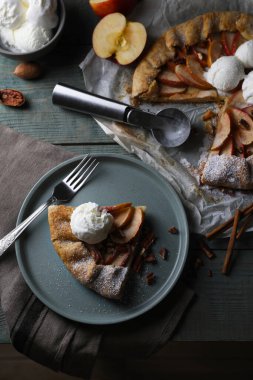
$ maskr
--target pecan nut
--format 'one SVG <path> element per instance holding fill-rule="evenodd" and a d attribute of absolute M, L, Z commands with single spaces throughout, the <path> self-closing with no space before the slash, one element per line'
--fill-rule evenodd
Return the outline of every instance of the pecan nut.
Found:
<path fill-rule="evenodd" d="M 12 89 L 1 89 L 0 92 L 0 100 L 3 105 L 15 107 L 21 107 L 25 102 L 25 98 L 23 94 L 20 91 Z"/>

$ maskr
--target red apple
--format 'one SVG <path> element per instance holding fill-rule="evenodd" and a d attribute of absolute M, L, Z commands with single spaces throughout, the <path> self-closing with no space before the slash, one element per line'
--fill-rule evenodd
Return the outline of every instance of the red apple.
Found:
<path fill-rule="evenodd" d="M 92 43 L 95 53 L 101 58 L 108 58 L 114 56 L 116 60 L 119 64 L 126 65 L 131 63 L 139 57 L 145 46 L 147 38 L 146 30 L 143 24 L 136 22 L 131 22 L 127 21 L 124 15 L 120 13 L 113 13 L 103 17 L 95 27 L 92 38 Z"/>
<path fill-rule="evenodd" d="M 125 15 L 126 15 L 131 12 L 131 11 L 135 6 L 138 0 L 89 0 L 89 3 L 91 7 L 97 16 L 102 17 L 112 13 L 119 12 Z"/>

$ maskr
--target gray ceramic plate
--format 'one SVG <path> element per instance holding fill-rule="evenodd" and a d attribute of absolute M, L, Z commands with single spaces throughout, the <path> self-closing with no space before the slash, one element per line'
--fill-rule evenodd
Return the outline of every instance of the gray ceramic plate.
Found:
<path fill-rule="evenodd" d="M 169 293 L 179 277 L 187 257 L 189 236 L 186 216 L 180 200 L 175 192 L 159 174 L 138 160 L 128 157 L 113 155 L 96 155 L 101 163 L 89 183 L 76 195 L 70 204 L 75 206 L 88 201 L 93 201 L 99 204 L 113 204 L 130 201 L 137 205 L 147 205 L 147 223 L 153 227 L 157 238 L 153 251 L 157 253 L 161 247 L 166 247 L 170 250 L 168 260 L 164 260 L 157 254 L 158 264 L 147 264 L 142 275 L 132 274 L 126 292 L 123 302 L 117 302 L 102 298 L 101 296 L 83 286 L 72 277 L 54 250 L 51 243 L 46 213 L 42 214 L 27 230 L 16 243 L 16 248 L 18 264 L 26 282 L 37 297 L 50 308 L 61 315 L 76 321 L 92 324 L 111 324 L 125 321 L 141 315 L 155 306 Z M 77 163 L 80 157 L 65 162 L 44 175 L 29 193 L 22 206 L 18 218 L 19 223 L 50 196 L 53 186 L 61 180 Z M 145 281 L 145 273 L 150 271 L 154 272 L 156 276 L 156 283 L 149 287 Z M 179 231 L 179 235 L 173 235 L 167 232 L 169 226 L 176 226 Z"/>

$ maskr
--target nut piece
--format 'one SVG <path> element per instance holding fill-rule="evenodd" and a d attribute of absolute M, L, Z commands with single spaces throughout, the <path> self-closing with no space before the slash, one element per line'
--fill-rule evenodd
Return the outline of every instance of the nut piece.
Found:
<path fill-rule="evenodd" d="M 23 105 L 25 102 L 25 98 L 23 94 L 19 91 L 12 89 L 4 89 L 0 90 L 0 101 L 3 105 L 15 107 L 19 107 Z"/>
<path fill-rule="evenodd" d="M 13 73 L 14 74 L 18 77 L 24 79 L 28 80 L 35 79 L 41 76 L 42 72 L 42 68 L 40 64 L 33 62 L 27 62 L 25 63 L 21 63 L 18 65 L 16 67 Z"/>

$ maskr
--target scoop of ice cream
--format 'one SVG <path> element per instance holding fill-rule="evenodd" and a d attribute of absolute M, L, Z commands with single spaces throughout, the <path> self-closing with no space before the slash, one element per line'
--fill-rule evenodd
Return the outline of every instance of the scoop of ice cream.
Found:
<path fill-rule="evenodd" d="M 245 78 L 243 82 L 242 87 L 243 97 L 248 104 L 253 104 L 253 71 L 251 71 Z"/>
<path fill-rule="evenodd" d="M 20 26 L 23 21 L 25 18 L 25 14 L 27 7 L 27 2 L 24 0 L 1 0 L 0 11 L 0 27 L 6 28 L 10 28 L 14 29 Z"/>
<path fill-rule="evenodd" d="M 245 68 L 253 68 L 253 40 L 248 40 L 250 41 L 247 41 L 241 45 L 240 45 L 236 51 L 235 55 L 243 64 Z"/>
<path fill-rule="evenodd" d="M 245 74 L 244 71 L 244 67 L 241 61 L 237 58 L 233 56 L 225 56 L 221 57 L 214 62 L 209 69 L 205 74 L 206 80 L 216 88 L 222 91 L 230 91 L 237 87 L 240 81 L 244 78 Z"/>
<path fill-rule="evenodd" d="M 40 48 L 49 42 L 52 37 L 52 31 L 47 29 L 42 28 L 26 22 L 19 28 L 14 30 L 13 33 L 14 43 L 12 43 L 16 50 L 22 52 L 27 52 L 36 50 Z"/>
<path fill-rule="evenodd" d="M 56 27 L 58 22 L 58 17 L 56 12 L 57 8 L 57 0 L 29 0 L 29 7 L 27 11 L 26 16 L 27 21 L 40 27 L 47 29 L 52 29 Z"/>
<path fill-rule="evenodd" d="M 88 202 L 76 207 L 72 214 L 70 223 L 73 234 L 79 239 L 89 244 L 96 244 L 104 240 L 108 235 L 112 227 L 113 223 L 113 216 L 105 210 L 100 210 L 98 205 L 92 202 Z"/>

